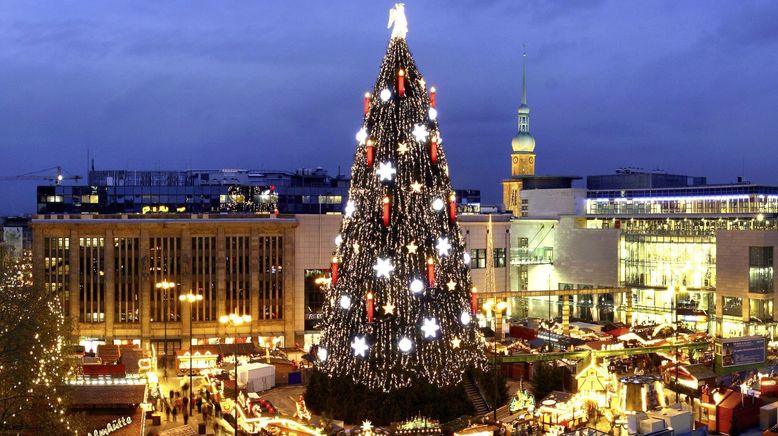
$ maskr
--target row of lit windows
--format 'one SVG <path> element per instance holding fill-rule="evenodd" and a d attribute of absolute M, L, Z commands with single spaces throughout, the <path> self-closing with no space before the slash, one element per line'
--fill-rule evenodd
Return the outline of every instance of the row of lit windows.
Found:
<path fill-rule="evenodd" d="M 80 322 L 97 323 L 105 321 L 105 268 L 114 268 L 114 320 L 118 323 L 134 323 L 141 319 L 141 290 L 144 285 L 161 283 L 165 281 L 175 284 L 170 289 L 153 287 L 150 296 L 150 312 L 152 322 L 181 321 L 182 307 L 178 296 L 189 291 L 181 288 L 182 265 L 186 264 L 192 275 L 192 293 L 203 295 L 203 299 L 194 304 L 193 319 L 203 321 L 216 320 L 216 237 L 192 237 L 191 259 L 182 259 L 181 240 L 176 237 L 157 237 L 149 239 L 149 256 L 142 255 L 139 238 L 114 238 L 114 265 L 105 265 L 104 237 L 87 237 L 78 239 L 78 271 L 70 271 L 70 238 L 44 238 L 44 269 L 45 287 L 60 297 L 67 312 L 70 307 L 70 272 L 78 274 L 78 318 Z M 227 310 L 249 315 L 251 304 L 259 304 L 259 319 L 283 319 L 283 314 L 283 238 L 279 236 L 259 236 L 258 252 L 251 252 L 249 236 L 228 237 L 226 239 L 225 278 Z M 250 258 L 257 255 L 259 266 L 259 302 L 251 303 L 251 283 Z"/>
<path fill-rule="evenodd" d="M 586 199 L 586 213 L 592 215 L 673 214 L 723 214 L 746 213 L 778 213 L 778 196 L 767 196 L 751 197 L 747 195 L 735 195 L 735 196 L 679 198 L 640 198 Z"/>

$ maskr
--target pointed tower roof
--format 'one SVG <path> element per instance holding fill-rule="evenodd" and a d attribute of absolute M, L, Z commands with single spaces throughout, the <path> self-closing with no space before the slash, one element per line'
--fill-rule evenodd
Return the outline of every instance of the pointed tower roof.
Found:
<path fill-rule="evenodd" d="M 526 94 L 527 90 L 526 83 L 526 50 L 524 50 L 523 55 L 524 62 L 523 63 L 522 86 L 522 94 L 521 103 L 518 109 L 518 130 L 517 134 L 512 141 L 512 148 L 514 152 L 519 152 L 530 153 L 534 152 L 535 145 L 535 141 L 529 130 L 529 119 L 530 109 L 527 103 L 527 99 Z"/>
<path fill-rule="evenodd" d="M 527 54 L 525 49 L 523 55 L 523 63 L 522 86 L 522 93 L 521 104 L 519 107 L 519 113 L 529 113 L 529 107 L 527 104 L 527 98 L 526 75 L 526 60 Z"/>

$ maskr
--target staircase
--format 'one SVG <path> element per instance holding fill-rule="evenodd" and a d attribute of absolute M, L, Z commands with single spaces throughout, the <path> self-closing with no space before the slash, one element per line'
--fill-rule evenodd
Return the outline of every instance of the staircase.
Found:
<path fill-rule="evenodd" d="M 464 387 L 469 399 L 473 405 L 475 410 L 475 414 L 479 416 L 483 415 L 489 412 L 489 408 L 484 398 L 481 394 L 473 379 L 471 375 L 466 374 L 463 381 Z"/>

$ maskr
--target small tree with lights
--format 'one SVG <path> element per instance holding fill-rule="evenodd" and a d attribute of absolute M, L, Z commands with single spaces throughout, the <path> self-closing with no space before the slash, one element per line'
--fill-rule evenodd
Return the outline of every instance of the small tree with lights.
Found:
<path fill-rule="evenodd" d="M 322 336 L 316 352 L 318 371 L 308 389 L 307 398 L 312 411 L 326 411 L 341 419 L 382 421 L 407 418 L 420 412 L 439 419 L 444 414 L 466 413 L 469 406 L 460 383 L 467 367 L 482 367 L 485 361 L 481 337 L 473 320 L 475 306 L 471 292 L 470 263 L 457 219 L 456 203 L 437 119 L 435 88 L 428 90 L 405 41 L 407 29 L 402 3 L 391 10 L 390 23 L 395 26 L 372 93 L 365 96 L 363 125 L 356 136 L 357 143 L 350 192 L 332 263 L 332 279 L 323 310 Z"/>
<path fill-rule="evenodd" d="M 82 428 L 67 411 L 68 396 L 63 387 L 70 370 L 65 351 L 69 328 L 60 306 L 60 300 L 32 281 L 31 254 L 27 252 L 18 257 L 10 255 L 0 247 L 0 335 L 0 433 L 29 434 L 72 434 Z"/>

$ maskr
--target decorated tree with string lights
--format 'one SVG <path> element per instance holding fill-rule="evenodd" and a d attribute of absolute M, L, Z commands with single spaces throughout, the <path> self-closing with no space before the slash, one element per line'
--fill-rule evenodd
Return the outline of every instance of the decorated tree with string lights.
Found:
<path fill-rule="evenodd" d="M 19 257 L 13 256 L 0 247 L 0 340 L 0 434 L 72 434 L 82 429 L 82 425 L 67 412 L 68 396 L 63 387 L 70 368 L 65 353 L 69 328 L 61 310 L 59 299 L 49 293 L 41 286 L 33 284 L 32 277 L 31 255 L 28 251 Z"/>
<path fill-rule="evenodd" d="M 430 389 L 444 389 L 459 385 L 467 367 L 482 367 L 484 360 L 481 338 L 473 321 L 474 310 L 469 265 L 456 214 L 456 203 L 437 119 L 435 88 L 428 90 L 408 48 L 405 37 L 407 27 L 402 3 L 391 9 L 390 22 L 394 29 L 372 92 L 365 95 L 363 124 L 356 136 L 357 143 L 348 200 L 332 263 L 332 279 L 323 311 L 322 336 L 316 352 L 318 369 L 332 379 L 349 381 L 378 395 L 424 386 Z"/>

